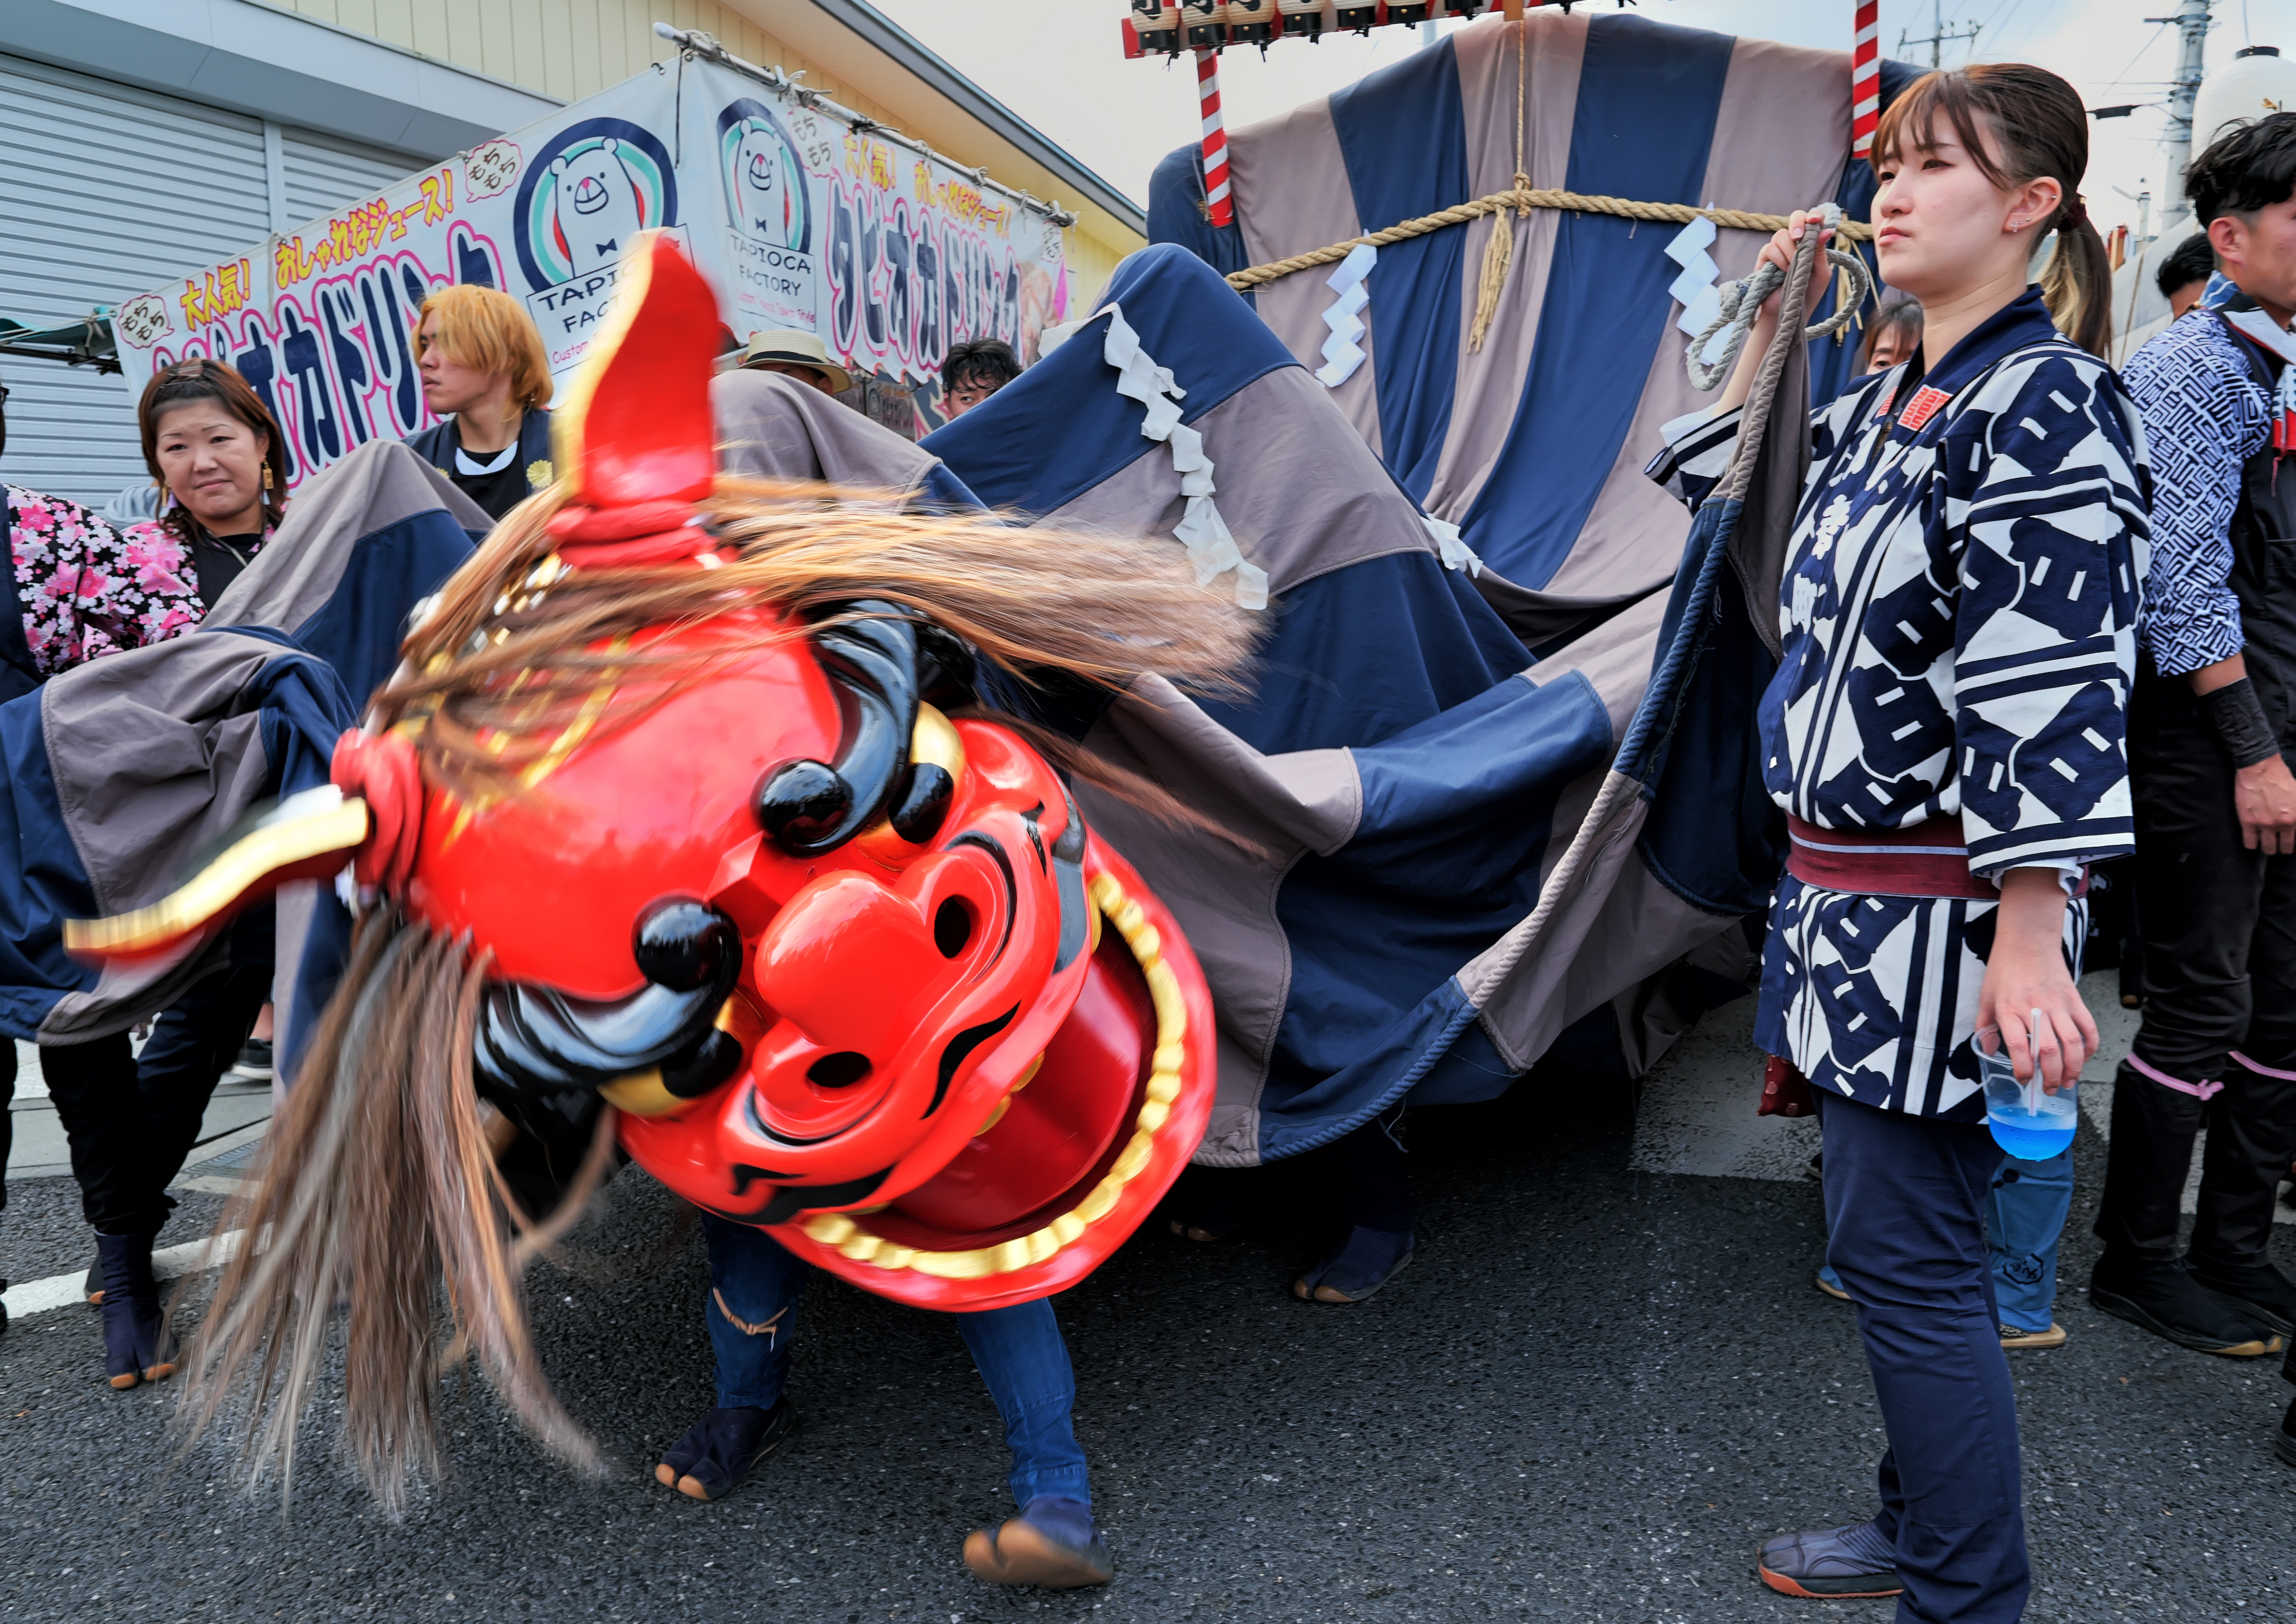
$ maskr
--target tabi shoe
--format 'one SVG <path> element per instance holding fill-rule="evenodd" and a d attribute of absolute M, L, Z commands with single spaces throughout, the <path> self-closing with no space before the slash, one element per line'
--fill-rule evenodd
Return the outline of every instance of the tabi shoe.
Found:
<path fill-rule="evenodd" d="M 2028 1331 L 2005 1324 L 1997 1325 L 2002 1348 L 2005 1350 L 2017 1349 L 2049 1349 L 2063 1347 L 2069 1337 L 2062 1325 L 2053 1322 L 2045 1331 Z"/>
<path fill-rule="evenodd" d="M 101 1307 L 104 1298 L 103 1267 L 101 1253 L 90 1265 L 83 1279 L 83 1293 L 89 1306 Z"/>
<path fill-rule="evenodd" d="M 2194 1278 L 2181 1263 L 2125 1263 L 2107 1256 L 2099 1259 L 2092 1275 L 2088 1296 L 2093 1306 L 2187 1349 L 2226 1357 L 2258 1357 L 2280 1346 L 2280 1339 L 2266 1330 L 2248 1306 L 2219 1295 Z"/>
<path fill-rule="evenodd" d="M 2274 1437 L 2275 1452 L 2282 1461 L 2292 1466 L 2296 1466 L 2296 1400 L 2292 1400 Z"/>
<path fill-rule="evenodd" d="M 1895 1566 L 1893 1547 L 1871 1520 L 1860 1524 L 1777 1536 L 1763 1544 L 1758 1556 L 1758 1575 L 1768 1587 L 1789 1595 L 1808 1598 L 1879 1598 L 1898 1595 L 1904 1588 Z"/>
<path fill-rule="evenodd" d="M 1257 1186 L 1250 1181 L 1259 1169 L 1208 1169 L 1191 1165 L 1183 1171 L 1162 1206 L 1170 1234 L 1202 1244 L 1226 1239 L 1248 1223 L 1256 1202 Z"/>
<path fill-rule="evenodd" d="M 714 1408 L 666 1453 L 653 1472 L 659 1482 L 691 1497 L 707 1501 L 726 1497 L 767 1456 L 791 1438 L 798 1428 L 797 1413 L 785 1397 L 768 1410 L 752 1407 Z"/>
<path fill-rule="evenodd" d="M 992 1583 L 1063 1589 L 1104 1585 L 1113 1578 L 1112 1562 L 1086 1505 L 1068 1497 L 1043 1495 L 1033 1497 L 1016 1518 L 1007 1520 L 996 1531 L 976 1530 L 967 1536 L 963 1552 L 965 1566 L 975 1575 Z"/>
<path fill-rule="evenodd" d="M 1339 1248 L 1294 1283 L 1293 1292 L 1300 1300 L 1329 1303 L 1362 1302 L 1374 1294 L 1409 1265 L 1414 1250 L 1413 1233 L 1376 1230 L 1359 1226 L 1353 1227 Z"/>
<path fill-rule="evenodd" d="M 1849 1293 L 1835 1282 L 1828 1279 L 1825 1267 L 1822 1267 L 1813 1275 L 1813 1284 L 1817 1290 L 1832 1298 L 1846 1302 L 1855 1301 Z"/>
<path fill-rule="evenodd" d="M 2268 1259 L 2242 1266 L 2195 1261 L 2188 1258 L 2185 1265 L 2192 1278 L 2209 1290 L 2238 1303 L 2269 1329 L 2284 1335 L 2296 1333 L 2296 1286 Z"/>
<path fill-rule="evenodd" d="M 118 1235 L 97 1234 L 104 1284 L 102 1320 L 105 1343 L 107 1380 L 114 1389 L 132 1389 L 139 1381 L 157 1382 L 175 1374 L 176 1354 L 174 1338 L 166 1331 L 152 1263 L 152 1234 Z"/>

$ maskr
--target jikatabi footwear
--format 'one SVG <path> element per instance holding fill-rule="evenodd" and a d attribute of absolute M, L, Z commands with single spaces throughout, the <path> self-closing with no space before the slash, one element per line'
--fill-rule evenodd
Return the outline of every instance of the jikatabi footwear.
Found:
<path fill-rule="evenodd" d="M 2296 1333 L 2296 1288 L 2275 1265 L 2267 1260 L 2246 1265 L 2226 1265 L 2186 1259 L 2191 1278 L 2211 1292 L 2239 1303 L 2271 1330 L 2285 1335 Z"/>
<path fill-rule="evenodd" d="M 1823 1267 L 1813 1275 L 1813 1284 L 1817 1290 L 1832 1298 L 1847 1302 L 1854 1300 L 1848 1292 L 1836 1283 L 1827 1278 L 1826 1270 Z"/>
<path fill-rule="evenodd" d="M 1767 1586 L 1784 1594 L 1806 1598 L 1879 1598 L 1900 1595 L 1904 1587 L 1895 1569 L 1893 1546 L 1871 1520 L 1860 1524 L 1777 1536 L 1762 1545 L 1758 1556 L 1758 1575 Z"/>
<path fill-rule="evenodd" d="M 697 1500 L 716 1500 L 732 1492 L 763 1459 L 791 1437 L 797 1427 L 797 1413 L 785 1397 L 768 1410 L 751 1407 L 715 1408 L 664 1455 L 654 1473 L 658 1481 Z"/>
<path fill-rule="evenodd" d="M 2049 1349 L 2063 1346 L 2068 1340 L 2067 1333 L 2061 1325 L 2053 1322 L 2045 1331 L 2030 1331 L 2003 1324 L 1997 1327 L 2003 1349 Z"/>
<path fill-rule="evenodd" d="M 1035 1496 L 1017 1517 L 1004 1521 L 996 1531 L 975 1530 L 967 1537 L 963 1552 L 965 1564 L 973 1574 L 993 1583 L 1064 1589 L 1107 1584 L 1113 1577 L 1112 1563 L 1086 1505 L 1064 1496 Z"/>
<path fill-rule="evenodd" d="M 176 1367 L 175 1339 L 166 1331 L 152 1264 L 152 1234 L 116 1235 L 99 1233 L 97 1236 L 103 1271 L 104 1298 L 102 1308 L 108 1382 L 115 1389 L 133 1388 L 139 1381 L 157 1382 L 173 1374 Z"/>
<path fill-rule="evenodd" d="M 1294 1295 L 1303 1300 L 1329 1303 L 1361 1302 L 1376 1293 L 1410 1262 L 1414 1250 L 1413 1234 L 1371 1229 L 1359 1226 L 1351 1229 L 1341 1247 L 1294 1283 Z"/>
<path fill-rule="evenodd" d="M 2280 1347 L 2280 1338 L 2268 1333 L 2246 1305 L 2217 1294 L 2190 1275 L 2181 1263 L 2123 1264 L 2108 1256 L 2100 1259 L 2092 1274 L 2088 1294 L 2093 1306 L 2177 1344 L 2197 1351 L 2234 1357 L 2259 1357 Z"/>

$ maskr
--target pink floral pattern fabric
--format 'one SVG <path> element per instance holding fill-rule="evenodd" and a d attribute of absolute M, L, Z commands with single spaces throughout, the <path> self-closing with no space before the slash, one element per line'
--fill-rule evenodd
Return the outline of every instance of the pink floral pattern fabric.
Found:
<path fill-rule="evenodd" d="M 152 520 L 119 530 L 75 502 L 11 486 L 5 488 L 12 559 L 27 642 L 37 673 L 47 678 L 99 656 L 167 640 L 195 627 L 202 615 L 189 548 L 167 528 Z"/>

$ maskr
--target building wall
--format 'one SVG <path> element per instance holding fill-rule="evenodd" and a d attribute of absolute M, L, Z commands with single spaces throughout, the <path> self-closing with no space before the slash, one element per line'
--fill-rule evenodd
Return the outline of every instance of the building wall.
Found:
<path fill-rule="evenodd" d="M 735 55 L 791 73 L 808 70 L 807 84 L 873 118 L 898 125 L 897 114 L 874 103 L 855 86 L 839 84 L 759 28 L 714 0 L 266 0 L 276 7 L 371 37 L 570 103 L 626 79 L 652 62 L 671 61 L 676 47 L 652 33 L 655 20 L 710 34 Z"/>
<path fill-rule="evenodd" d="M 576 101 L 628 78 L 652 62 L 673 60 L 676 47 L 652 32 L 654 21 L 710 34 L 734 53 L 757 64 L 806 74 L 805 84 L 853 110 L 898 128 L 912 125 L 898 110 L 875 101 L 864 87 L 838 78 L 738 12 L 712 0 L 262 0 L 273 5 L 567 102 Z M 1073 294 L 1087 307 L 1123 255 L 1142 245 L 1141 238 L 1078 228 L 1067 233 Z M 984 162 L 982 155 L 944 148 L 968 166 Z"/>

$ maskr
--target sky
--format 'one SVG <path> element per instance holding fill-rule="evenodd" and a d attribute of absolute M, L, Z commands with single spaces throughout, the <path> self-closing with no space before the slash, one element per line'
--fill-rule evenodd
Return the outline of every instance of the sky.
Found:
<path fill-rule="evenodd" d="M 1120 45 L 1121 0 L 872 0 L 872 4 L 1121 191 L 1144 203 L 1150 170 L 1163 155 L 1195 136 L 1195 85 L 1188 61 L 1124 60 Z M 1950 0 L 1937 6 L 1947 31 L 1963 32 L 1974 22 L 1979 37 L 1944 46 L 1946 66 L 1978 60 L 2033 62 L 2066 76 L 2092 106 L 2164 102 L 2179 49 L 2175 29 L 2144 21 L 2176 10 L 2176 0 Z M 1418 47 L 1418 30 L 1392 28 L 1315 42 L 1278 40 L 1262 61 L 1254 50 L 1232 47 L 1221 60 L 1226 120 L 1232 130 L 1321 97 Z M 1847 51 L 1851 32 L 1852 0 L 1640 0 L 1639 14 L 1657 21 Z M 2154 104 L 2124 119 L 2094 122 L 2090 169 L 2081 188 L 2100 229 L 2138 223 L 2134 194 L 2161 181 L 2163 109 Z M 2296 0 L 2217 0 L 2206 63 L 2214 70 L 2246 45 L 2276 45 L 2296 59 Z M 1931 49 L 1898 41 L 1932 33 L 1932 0 L 1880 0 L 1882 53 L 1927 65 Z"/>

